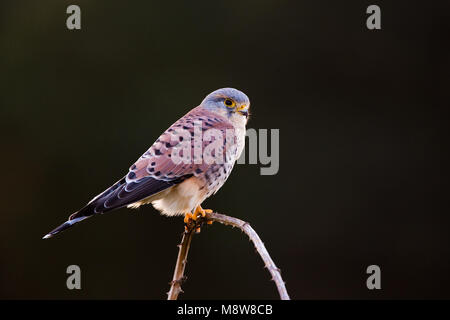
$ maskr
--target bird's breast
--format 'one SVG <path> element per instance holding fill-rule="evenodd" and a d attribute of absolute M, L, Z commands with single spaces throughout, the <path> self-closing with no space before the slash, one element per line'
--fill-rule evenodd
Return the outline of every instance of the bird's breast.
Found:
<path fill-rule="evenodd" d="M 245 126 L 237 126 L 236 128 L 235 126 L 236 142 L 236 150 L 235 161 L 240 157 L 243 151 L 245 146 L 245 142 L 246 130 Z"/>

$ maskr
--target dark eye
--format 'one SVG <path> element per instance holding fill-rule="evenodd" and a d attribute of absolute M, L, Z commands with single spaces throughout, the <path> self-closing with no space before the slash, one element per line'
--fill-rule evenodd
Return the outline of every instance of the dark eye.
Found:
<path fill-rule="evenodd" d="M 224 104 L 228 107 L 234 107 L 235 104 L 233 100 L 229 99 L 225 99 L 224 102 Z"/>

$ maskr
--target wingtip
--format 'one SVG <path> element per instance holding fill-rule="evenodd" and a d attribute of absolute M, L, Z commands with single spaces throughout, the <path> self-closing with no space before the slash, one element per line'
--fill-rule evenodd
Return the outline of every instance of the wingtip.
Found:
<path fill-rule="evenodd" d="M 81 216 L 67 221 L 62 224 L 44 236 L 42 239 L 46 239 L 50 238 L 63 231 L 69 228 L 73 225 L 89 217 L 90 216 Z"/>
<path fill-rule="evenodd" d="M 43 237 L 41 238 L 44 239 L 48 239 L 52 237 L 52 235 L 51 234 L 47 234 Z"/>

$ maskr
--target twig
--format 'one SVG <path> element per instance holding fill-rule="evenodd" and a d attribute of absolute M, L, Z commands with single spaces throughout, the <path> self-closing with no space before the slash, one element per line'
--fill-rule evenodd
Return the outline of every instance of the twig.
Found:
<path fill-rule="evenodd" d="M 177 300 L 179 293 L 183 292 L 181 287 L 181 283 L 185 280 L 184 272 L 187 261 L 188 252 L 189 252 L 190 245 L 194 232 L 194 228 L 189 228 L 184 231 L 182 238 L 181 244 L 178 245 L 179 251 L 176 264 L 172 281 L 170 282 L 171 286 L 168 295 L 168 300 Z"/>
<path fill-rule="evenodd" d="M 274 263 L 260 238 L 253 228 L 246 222 L 239 219 L 221 214 L 216 213 L 207 214 L 207 219 L 219 222 L 226 225 L 230 225 L 238 228 L 242 231 L 245 232 L 253 243 L 257 251 L 260 255 L 265 264 L 265 266 L 269 271 L 277 287 L 281 300 L 290 300 L 289 296 L 286 289 L 285 284 L 281 276 L 280 269 L 276 267 L 275 263 Z"/>
<path fill-rule="evenodd" d="M 180 292 L 183 292 L 181 288 L 181 283 L 184 279 L 184 272 L 187 256 L 194 231 L 206 221 L 213 221 L 239 228 L 242 231 L 248 235 L 265 264 L 265 266 L 269 271 L 277 287 L 281 300 L 291 300 L 286 289 L 285 284 L 281 276 L 280 269 L 276 267 L 268 252 L 260 238 L 253 228 L 245 221 L 225 215 L 217 213 L 207 213 L 206 219 L 200 219 L 196 221 L 195 225 L 188 226 L 186 231 L 184 232 L 175 268 L 174 275 L 168 295 L 168 300 L 176 300 Z"/>

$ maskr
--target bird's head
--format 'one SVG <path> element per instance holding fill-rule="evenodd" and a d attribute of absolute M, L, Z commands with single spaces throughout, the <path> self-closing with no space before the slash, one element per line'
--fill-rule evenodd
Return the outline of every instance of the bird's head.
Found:
<path fill-rule="evenodd" d="M 223 88 L 215 91 L 206 96 L 204 100 L 202 101 L 201 106 L 206 109 L 219 114 L 230 119 L 230 121 L 240 123 L 246 124 L 249 117 L 249 113 L 250 103 L 249 99 L 246 94 L 236 89 L 232 88 Z"/>

